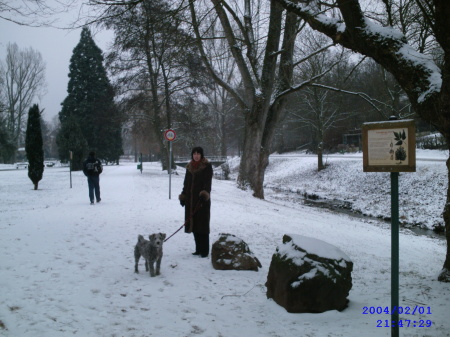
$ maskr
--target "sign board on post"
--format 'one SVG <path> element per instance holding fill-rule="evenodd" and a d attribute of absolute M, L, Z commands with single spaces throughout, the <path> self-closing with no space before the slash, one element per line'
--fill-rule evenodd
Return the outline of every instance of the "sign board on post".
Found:
<path fill-rule="evenodd" d="M 169 176 L 169 199 L 171 199 L 171 179 L 172 153 L 172 140 L 173 142 L 176 138 L 176 133 L 174 130 L 170 129 L 169 129 L 165 131 L 164 134 L 165 139 L 169 142 L 169 166 L 168 170 Z"/>
<path fill-rule="evenodd" d="M 415 127 L 414 120 L 392 120 L 392 121 L 369 123 L 364 123 L 362 127 L 363 147 L 363 172 L 416 172 L 415 141 Z"/>
<path fill-rule="evenodd" d="M 363 168 L 364 172 L 390 172 L 391 178 L 391 319 L 392 323 L 391 328 L 391 337 L 399 337 L 399 297 L 399 208 L 398 197 L 399 193 L 398 182 L 399 172 L 416 172 L 415 143 L 415 127 L 414 120 L 391 120 L 386 122 L 366 123 L 362 125 L 363 147 Z"/>

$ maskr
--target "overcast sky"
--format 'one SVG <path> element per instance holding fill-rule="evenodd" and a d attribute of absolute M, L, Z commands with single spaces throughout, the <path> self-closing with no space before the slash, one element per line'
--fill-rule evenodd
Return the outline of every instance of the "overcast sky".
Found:
<path fill-rule="evenodd" d="M 70 59 L 73 51 L 80 39 L 81 29 L 71 30 L 72 31 L 53 28 L 46 28 L 42 27 L 36 28 L 15 24 L 5 20 L 0 19 L 0 60 L 4 63 L 6 54 L 6 47 L 9 42 L 17 44 L 20 49 L 32 47 L 36 51 L 40 52 L 46 65 L 46 71 L 47 93 L 42 97 L 41 101 L 36 100 L 41 110 L 45 108 L 43 116 L 44 120 L 51 121 L 57 115 L 60 110 L 62 102 L 67 94 L 68 76 Z M 93 36 L 95 42 L 101 48 L 103 52 L 107 52 L 107 46 L 112 38 L 112 32 L 101 32 Z"/>

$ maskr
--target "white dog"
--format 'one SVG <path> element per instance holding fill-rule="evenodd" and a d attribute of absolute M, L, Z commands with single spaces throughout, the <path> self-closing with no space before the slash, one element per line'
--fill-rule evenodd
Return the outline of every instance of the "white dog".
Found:
<path fill-rule="evenodd" d="M 150 271 L 150 276 L 153 277 L 156 275 L 160 275 L 160 267 L 163 254 L 163 243 L 166 237 L 166 233 L 156 233 L 149 236 L 149 241 L 147 240 L 141 235 L 138 236 L 138 241 L 136 245 L 134 250 L 135 260 L 135 273 L 139 273 L 138 268 L 138 263 L 141 256 L 145 259 L 145 263 L 146 271 Z M 156 274 L 154 265 L 156 262 Z"/>

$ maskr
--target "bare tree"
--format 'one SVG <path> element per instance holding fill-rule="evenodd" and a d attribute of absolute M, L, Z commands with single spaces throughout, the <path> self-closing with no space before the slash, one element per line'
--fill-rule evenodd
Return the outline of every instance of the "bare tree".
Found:
<path fill-rule="evenodd" d="M 318 171 L 325 169 L 325 166 L 323 162 L 324 140 L 325 136 L 328 131 L 336 126 L 339 122 L 349 118 L 352 114 L 342 109 L 331 91 L 315 86 L 310 86 L 298 93 L 299 98 L 298 102 L 297 109 L 291 112 L 291 118 L 295 118 L 297 122 L 305 125 L 314 133 L 314 142 L 318 159 Z"/>
<path fill-rule="evenodd" d="M 202 93 L 206 96 L 212 113 L 214 118 L 215 135 L 219 144 L 219 152 L 221 156 L 227 156 L 228 142 L 227 121 L 232 119 L 234 111 L 236 107 L 236 103 L 227 90 L 213 81 L 210 85 L 202 87 Z M 209 60 L 214 60 L 216 72 L 230 84 L 236 73 L 236 63 L 232 56 L 225 40 L 220 38 L 216 40 L 216 28 L 221 25 L 213 20 L 210 24 L 210 28 L 207 32 L 209 39 L 204 40 L 203 45 Z"/>
<path fill-rule="evenodd" d="M 132 3 L 126 12 L 122 6 L 112 6 L 105 13 L 110 16 L 103 21 L 107 28 L 114 29 L 116 35 L 113 47 L 107 59 L 109 67 L 118 78 L 117 84 L 121 87 L 121 92 L 127 99 L 131 96 L 140 97 L 147 106 L 147 112 L 152 112 L 147 117 L 151 122 L 154 133 L 159 135 L 157 141 L 163 155 L 161 159 L 163 169 L 168 169 L 169 157 L 168 147 L 162 136 L 162 129 L 173 127 L 172 114 L 175 96 L 181 92 L 193 94 L 198 86 L 202 72 L 201 63 L 189 41 L 191 37 L 185 33 L 180 25 L 182 17 L 171 9 L 169 5 L 163 1 L 155 1 L 143 0 L 138 3 Z"/>
<path fill-rule="evenodd" d="M 297 84 L 291 83 L 295 62 L 293 58 L 296 38 L 301 28 L 299 19 L 289 13 L 285 13 L 278 3 L 274 2 L 268 4 L 258 1 L 246 0 L 241 3 L 214 0 L 197 3 L 190 0 L 189 5 L 191 11 L 192 25 L 202 56 L 203 61 L 216 83 L 224 88 L 237 103 L 244 115 L 245 125 L 243 152 L 239 170 L 238 185 L 242 188 L 251 188 L 255 197 L 264 198 L 263 186 L 265 170 L 267 166 L 276 127 L 286 114 L 284 107 L 287 96 L 317 79 L 316 78 Z M 204 20 L 209 12 L 214 14 L 221 26 L 215 37 L 224 39 L 235 61 L 237 70 L 232 81 L 222 77 L 205 51 L 203 41 L 211 38 L 207 33 L 213 20 Z M 235 85 L 239 80 L 239 86 Z"/>
<path fill-rule="evenodd" d="M 360 84 L 360 91 L 366 93 L 365 99 L 370 100 L 370 104 L 375 112 L 376 111 L 381 119 L 388 120 L 390 116 L 396 116 L 400 119 L 411 118 L 414 114 L 407 96 L 404 91 L 393 76 L 385 69 L 371 59 L 369 57 L 362 65 L 358 77 Z"/>
<path fill-rule="evenodd" d="M 309 29 L 304 29 L 301 42 L 301 53 L 303 57 L 307 56 L 305 61 L 299 64 L 299 68 L 295 73 L 298 82 L 305 81 L 327 71 L 332 68 L 332 70 L 314 83 L 295 93 L 293 98 L 289 104 L 289 119 L 297 124 L 306 125 L 308 130 L 313 136 L 311 149 L 318 155 L 318 171 L 325 169 L 323 162 L 323 152 L 326 148 L 324 143 L 326 134 L 332 129 L 336 127 L 338 123 L 350 117 L 351 113 L 342 106 L 341 101 L 346 98 L 343 94 L 338 94 L 326 87 L 343 88 L 348 88 L 346 78 L 351 68 L 349 58 L 349 52 L 345 52 L 342 48 L 327 49 L 329 42 L 327 38 L 320 34 Z M 314 52 L 318 50 L 323 50 L 319 53 Z"/>
<path fill-rule="evenodd" d="M 11 136 L 6 127 L 6 103 L 4 105 L 2 92 L 4 87 L 2 82 L 2 78 L 0 75 L 0 161 L 4 163 L 8 163 L 12 160 L 16 148 L 11 140 Z"/>
<path fill-rule="evenodd" d="M 407 95 L 415 111 L 426 121 L 435 127 L 444 137 L 450 145 L 450 41 L 447 34 L 450 30 L 450 3 L 446 0 L 416 0 L 415 4 L 420 8 L 420 17 L 431 26 L 434 39 L 441 49 L 443 54 L 443 64 L 435 63 L 431 56 L 417 51 L 401 32 L 389 26 L 383 27 L 370 20 L 363 11 L 359 0 L 347 0 L 325 1 L 313 0 L 294 2 L 287 0 L 275 0 L 290 11 L 307 21 L 312 28 L 326 35 L 345 47 L 370 57 L 380 64 L 394 76 Z M 446 229 L 447 253 L 443 268 L 438 278 L 441 281 L 450 282 L 450 183 L 447 191 L 447 200 L 443 214 Z M 450 182 L 450 157 L 447 161 L 448 178 Z"/>
<path fill-rule="evenodd" d="M 0 0 L 0 19 L 12 22 L 19 25 L 35 27 L 54 26 L 59 20 L 58 15 L 68 12 L 74 8 L 77 4 L 78 0 L 55 0 L 51 1 L 47 0 L 24 0 L 20 1 Z"/>
<path fill-rule="evenodd" d="M 25 129 L 27 111 L 30 107 L 34 99 L 45 93 L 46 82 L 45 81 L 45 64 L 40 53 L 31 48 L 20 50 L 16 43 L 8 44 L 7 49 L 6 62 L 1 64 L 3 71 L 6 95 L 6 111 L 7 117 L 6 121 L 8 130 L 11 135 L 15 145 L 19 147 L 23 141 L 23 137 Z"/>

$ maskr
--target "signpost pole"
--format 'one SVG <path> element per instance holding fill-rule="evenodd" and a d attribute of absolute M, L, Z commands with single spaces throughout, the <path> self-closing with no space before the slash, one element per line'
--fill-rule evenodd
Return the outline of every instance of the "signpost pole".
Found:
<path fill-rule="evenodd" d="M 399 328 L 398 324 L 399 320 L 399 248 L 399 209 L 398 182 L 399 172 L 391 172 L 391 322 L 391 336 L 395 337 L 399 337 Z"/>
<path fill-rule="evenodd" d="M 72 166 L 73 152 L 71 151 L 69 151 L 69 163 L 70 179 L 70 188 L 72 188 L 72 173 L 71 175 L 72 170 Z"/>
<path fill-rule="evenodd" d="M 176 133 L 174 130 L 170 129 L 169 129 L 165 131 L 164 134 L 165 139 L 169 142 L 169 166 L 168 170 L 169 176 L 169 199 L 171 199 L 171 178 L 172 158 L 172 143 L 176 138 Z"/>
<path fill-rule="evenodd" d="M 171 199 L 171 175 L 172 157 L 172 143 L 173 142 L 169 141 L 169 199 Z"/>

